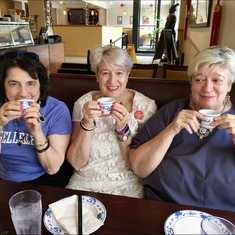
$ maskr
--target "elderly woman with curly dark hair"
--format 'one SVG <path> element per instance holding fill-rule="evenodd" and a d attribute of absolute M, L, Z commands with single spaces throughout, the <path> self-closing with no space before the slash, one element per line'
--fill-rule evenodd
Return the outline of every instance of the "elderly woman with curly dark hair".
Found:
<path fill-rule="evenodd" d="M 64 103 L 50 96 L 49 97 L 48 76 L 46 68 L 39 60 L 39 56 L 35 53 L 19 51 L 9 51 L 1 54 L 0 67 L 0 148 L 1 148 L 0 157 L 0 179 L 18 182 L 28 182 L 58 186 L 64 186 L 66 182 L 62 183 L 58 178 L 60 169 L 65 159 L 65 154 L 69 143 L 72 130 L 71 116 L 68 109 Z M 28 100 L 26 104 L 24 100 Z"/>

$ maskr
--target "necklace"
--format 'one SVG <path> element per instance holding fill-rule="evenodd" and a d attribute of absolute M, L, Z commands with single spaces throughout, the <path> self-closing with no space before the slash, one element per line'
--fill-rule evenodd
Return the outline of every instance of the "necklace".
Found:
<path fill-rule="evenodd" d="M 210 128 L 206 128 L 200 125 L 199 129 L 198 129 L 197 133 L 196 133 L 200 140 L 201 139 L 202 139 L 208 136 L 208 135 L 214 130 Z M 225 98 L 224 106 L 221 112 L 221 115 L 225 109 L 226 106 L 229 100 L 228 97 L 226 100 Z M 195 106 L 195 104 L 192 100 L 192 103 L 194 110 L 198 111 L 197 110 Z"/>
<path fill-rule="evenodd" d="M 27 135 L 27 133 L 23 133 L 25 134 L 23 135 L 24 136 L 20 135 L 18 128 L 17 122 L 18 121 L 14 120 L 14 123 L 16 131 L 16 136 L 18 140 L 17 144 L 19 145 L 17 146 L 21 146 L 23 143 L 25 139 L 26 141 Z M 27 129 L 26 131 L 27 132 Z"/>

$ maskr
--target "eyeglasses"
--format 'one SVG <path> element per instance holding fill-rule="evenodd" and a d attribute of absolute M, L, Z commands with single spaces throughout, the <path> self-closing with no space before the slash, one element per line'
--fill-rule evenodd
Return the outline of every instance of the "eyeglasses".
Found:
<path fill-rule="evenodd" d="M 7 51 L 9 52 L 2 53 L 2 55 L 3 59 L 7 61 L 11 61 L 16 59 L 20 56 L 22 56 L 32 61 L 38 61 L 39 59 L 39 55 L 35 53 L 31 52 L 25 52 L 19 51 L 21 52 L 13 51 Z"/>

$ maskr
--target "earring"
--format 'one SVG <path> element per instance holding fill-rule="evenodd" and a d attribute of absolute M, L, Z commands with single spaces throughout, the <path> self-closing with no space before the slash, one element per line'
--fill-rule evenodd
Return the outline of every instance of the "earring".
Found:
<path fill-rule="evenodd" d="M 230 96 L 228 92 L 227 94 L 224 101 L 224 106 L 226 106 L 230 100 Z"/>
<path fill-rule="evenodd" d="M 192 94 L 190 94 L 190 102 L 192 102 L 193 101 Z"/>

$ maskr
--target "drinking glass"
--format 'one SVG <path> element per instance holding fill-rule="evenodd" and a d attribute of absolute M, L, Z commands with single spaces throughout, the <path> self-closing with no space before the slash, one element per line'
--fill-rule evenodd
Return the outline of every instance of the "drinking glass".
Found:
<path fill-rule="evenodd" d="M 9 206 L 14 227 L 17 235 L 22 234 L 34 234 L 36 235 L 41 234 L 42 209 L 41 197 L 40 193 L 34 190 L 25 190 L 17 193 L 12 196 L 9 200 Z"/>

